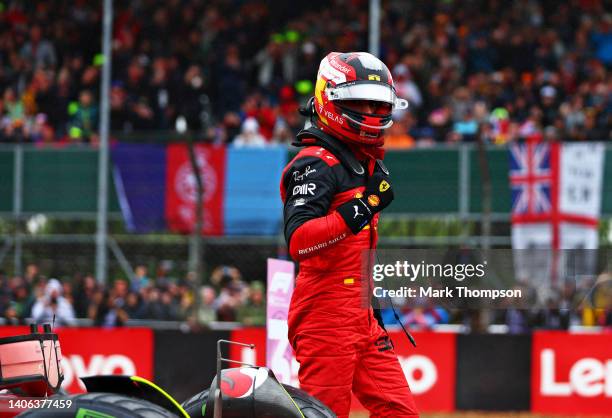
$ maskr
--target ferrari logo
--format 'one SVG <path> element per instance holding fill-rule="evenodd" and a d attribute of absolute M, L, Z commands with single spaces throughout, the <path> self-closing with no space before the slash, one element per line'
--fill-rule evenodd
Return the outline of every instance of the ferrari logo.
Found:
<path fill-rule="evenodd" d="M 379 191 L 381 192 L 384 192 L 390 188 L 390 184 L 385 180 L 384 180 L 380 183 L 379 187 Z"/>
<path fill-rule="evenodd" d="M 368 74 L 368 79 L 371 80 L 377 81 L 381 81 L 381 77 L 379 75 L 371 74 L 369 76 Z"/>

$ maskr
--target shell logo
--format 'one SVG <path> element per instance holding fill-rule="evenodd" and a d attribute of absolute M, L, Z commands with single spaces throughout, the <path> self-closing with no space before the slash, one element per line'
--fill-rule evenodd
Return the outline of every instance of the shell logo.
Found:
<path fill-rule="evenodd" d="M 368 201 L 369 205 L 375 207 L 379 205 L 380 201 L 379 197 L 375 195 L 371 195 L 368 197 Z"/>
<path fill-rule="evenodd" d="M 242 398 L 250 396 L 253 392 L 253 390 L 258 388 L 267 380 L 268 376 L 267 369 L 246 367 L 244 368 L 240 368 L 228 369 L 222 372 L 221 390 L 224 395 L 235 398 Z"/>

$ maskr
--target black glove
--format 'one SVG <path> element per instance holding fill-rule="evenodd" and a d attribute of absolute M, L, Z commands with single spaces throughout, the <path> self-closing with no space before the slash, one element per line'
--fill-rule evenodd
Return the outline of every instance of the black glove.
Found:
<path fill-rule="evenodd" d="M 388 206 L 394 198 L 393 190 L 388 176 L 381 172 L 375 172 L 369 179 L 366 185 L 366 188 L 362 197 L 355 198 L 339 206 L 337 210 L 351 230 L 355 234 L 362 230 L 371 220 L 374 215 Z"/>

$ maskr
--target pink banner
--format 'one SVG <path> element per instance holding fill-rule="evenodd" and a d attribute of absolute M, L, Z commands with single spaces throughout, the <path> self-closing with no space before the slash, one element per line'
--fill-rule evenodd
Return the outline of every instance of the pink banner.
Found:
<path fill-rule="evenodd" d="M 273 370 L 279 382 L 297 385 L 297 363 L 294 357 L 292 348 L 289 344 L 287 334 L 288 330 L 287 321 L 289 307 L 294 286 L 294 264 L 288 261 L 273 259 L 267 259 L 267 317 L 266 366 Z"/>

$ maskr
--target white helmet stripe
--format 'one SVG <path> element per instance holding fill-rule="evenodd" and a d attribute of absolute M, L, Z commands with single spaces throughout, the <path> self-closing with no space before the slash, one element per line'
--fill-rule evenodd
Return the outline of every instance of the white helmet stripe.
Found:
<path fill-rule="evenodd" d="M 330 80 L 336 84 L 338 84 L 346 82 L 346 75 L 342 72 L 331 66 L 327 57 L 321 62 L 319 69 L 318 78 L 323 77 Z"/>

